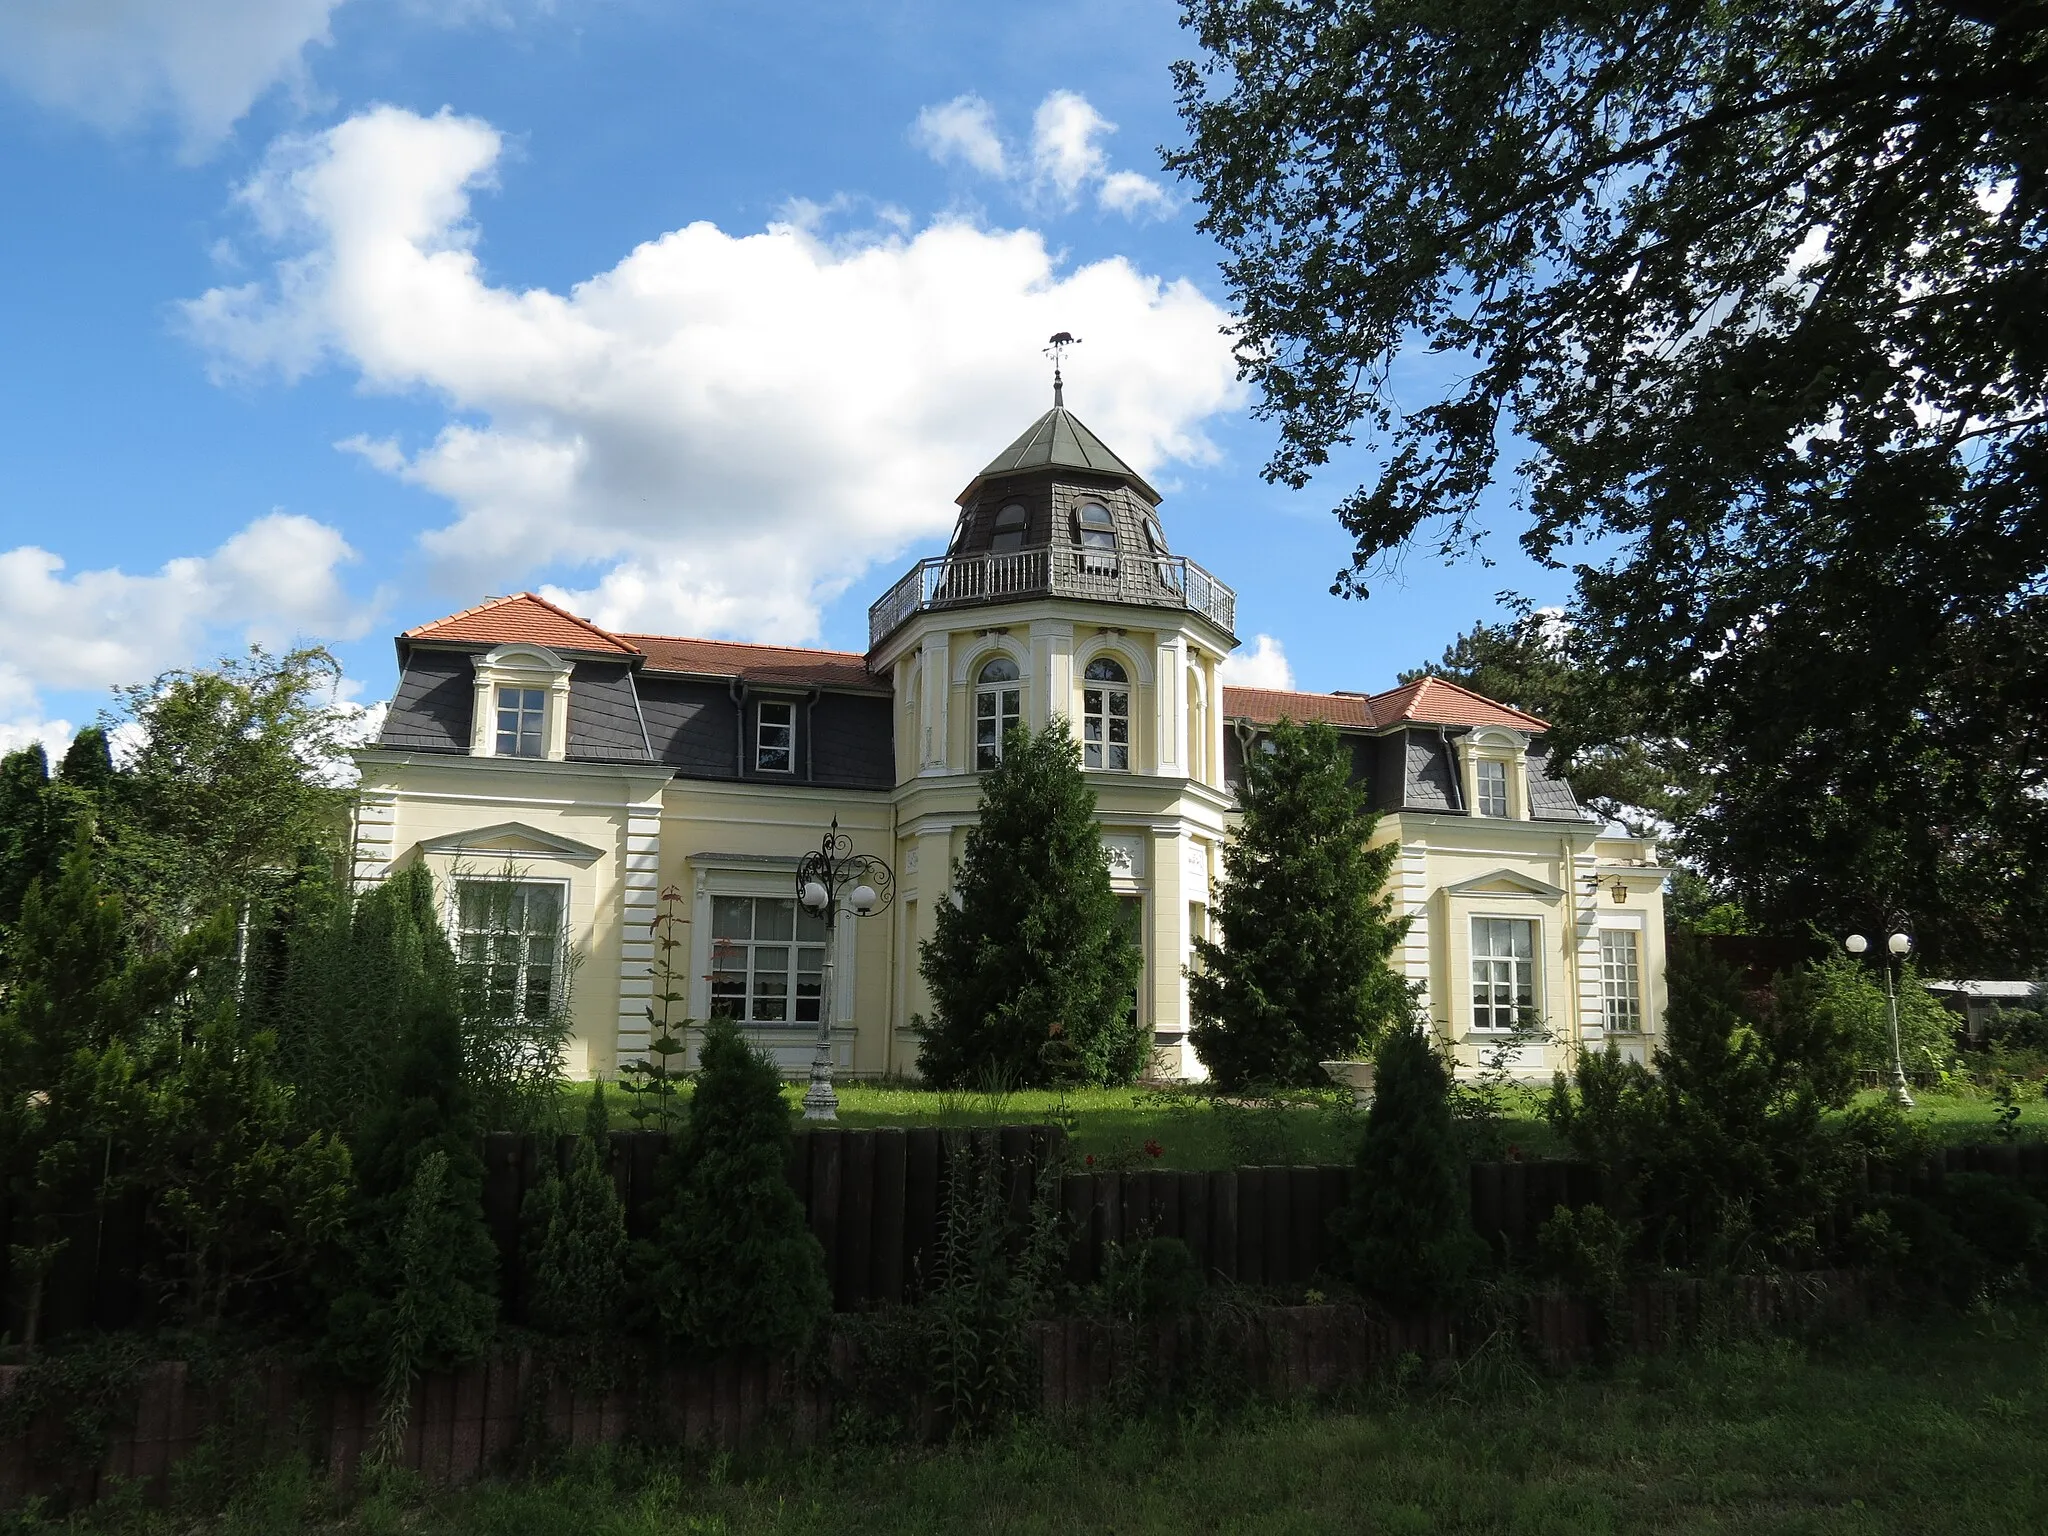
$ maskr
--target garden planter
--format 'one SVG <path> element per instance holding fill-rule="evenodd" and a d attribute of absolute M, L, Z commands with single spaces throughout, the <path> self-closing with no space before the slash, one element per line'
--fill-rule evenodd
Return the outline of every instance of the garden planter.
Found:
<path fill-rule="evenodd" d="M 1369 1060 L 1333 1060 L 1318 1063 L 1334 1084 L 1350 1089 L 1356 1107 L 1362 1109 L 1369 1106 L 1373 1098 L 1375 1063 Z"/>

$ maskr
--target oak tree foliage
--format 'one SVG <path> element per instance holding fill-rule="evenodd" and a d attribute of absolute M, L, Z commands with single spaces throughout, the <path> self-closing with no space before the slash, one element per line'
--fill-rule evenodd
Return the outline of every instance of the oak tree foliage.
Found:
<path fill-rule="evenodd" d="M 1512 473 L 1533 557 L 1577 565 L 1571 632 L 1597 682 L 1583 740 L 1682 739 L 1710 779 L 1712 805 L 1685 820 L 1689 851 L 1769 924 L 1855 923 L 1882 905 L 1913 910 L 1929 958 L 1958 967 L 2039 956 L 2048 941 L 2048 710 L 2048 517 L 2043 517 L 2048 295 L 2048 7 L 2035 0 L 1792 0 L 1531 7 L 1502 0 L 1188 0 L 1184 13 L 1204 56 L 1176 67 L 1188 143 L 1174 155 L 1225 252 L 1239 362 L 1281 430 L 1269 476 L 1300 488 L 1345 444 L 1363 438 L 1385 465 L 1336 509 L 1357 547 L 1336 587 L 1361 596 L 1378 561 L 1419 544 L 1453 555 L 1478 541 L 1490 486 Z"/>

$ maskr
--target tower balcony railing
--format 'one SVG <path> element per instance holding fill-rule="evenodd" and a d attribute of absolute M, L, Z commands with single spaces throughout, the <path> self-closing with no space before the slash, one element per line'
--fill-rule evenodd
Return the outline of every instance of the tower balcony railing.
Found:
<path fill-rule="evenodd" d="M 983 605 L 1030 597 L 1064 597 L 1193 611 L 1202 614 L 1226 632 L 1235 635 L 1235 592 L 1187 557 L 1098 553 L 1072 548 L 1038 548 L 1005 553 L 983 553 L 934 557 L 919 562 L 870 607 L 870 646 L 877 645 L 916 613 L 927 610 Z"/>

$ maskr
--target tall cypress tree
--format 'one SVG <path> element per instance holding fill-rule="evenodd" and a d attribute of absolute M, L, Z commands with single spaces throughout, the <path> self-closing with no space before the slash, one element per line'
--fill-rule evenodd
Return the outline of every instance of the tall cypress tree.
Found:
<path fill-rule="evenodd" d="M 1045 1084 L 1053 1074 L 1045 1048 L 1058 1039 L 1060 1056 L 1090 1082 L 1132 1081 L 1147 1058 L 1147 1038 L 1133 1006 L 1141 954 L 1109 882 L 1094 796 L 1081 773 L 1080 751 L 1065 720 L 1056 719 L 1040 734 L 1011 733 L 998 766 L 983 776 L 979 821 L 968 833 L 963 857 L 954 868 L 950 898 L 937 904 L 935 937 L 921 945 L 921 970 L 935 1007 L 920 1053 L 920 1073 L 935 1086 L 970 1086 L 994 1076 L 1018 1086 Z"/>
<path fill-rule="evenodd" d="M 1397 847 L 1366 847 L 1377 820 L 1351 776 L 1351 758 L 1337 732 L 1321 721 L 1299 726 L 1282 719 L 1269 735 L 1272 750 L 1247 754 L 1241 791 L 1243 818 L 1226 849 L 1215 917 L 1221 943 L 1197 938 L 1198 967 L 1189 973 L 1193 1044 L 1218 1085 L 1234 1089 L 1256 1084 L 1307 1086 L 1325 1081 L 1319 1061 L 1352 1057 L 1404 1014 L 1409 991 L 1389 961 L 1408 924 L 1395 916 L 1387 884 Z"/>

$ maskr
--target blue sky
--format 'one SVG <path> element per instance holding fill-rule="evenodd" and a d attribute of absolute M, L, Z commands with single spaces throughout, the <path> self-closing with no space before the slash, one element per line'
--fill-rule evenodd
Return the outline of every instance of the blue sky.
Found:
<path fill-rule="evenodd" d="M 1122 0 L 1000 6 L 639 3 L 635 0 L 11 0 L 0 13 L 0 746 L 63 736 L 102 707 L 106 688 L 255 641 L 329 643 L 366 705 L 390 689 L 392 633 L 491 595 L 533 587 L 619 627 L 862 648 L 867 602 L 950 528 L 953 493 L 1047 403 L 1046 334 L 1074 330 L 1068 404 L 1165 490 L 1169 539 L 1239 590 L 1246 679 L 1318 688 L 1378 688 L 1493 609 L 1504 588 L 1556 602 L 1568 578 L 1531 567 L 1502 536 L 1492 568 L 1413 556 L 1362 605 L 1326 595 L 1347 546 L 1328 509 L 1370 465 L 1363 456 L 1298 494 L 1259 478 L 1272 437 L 1231 375 L 1215 250 L 1157 152 L 1178 135 L 1167 66 L 1192 50 L 1172 5 Z"/>

